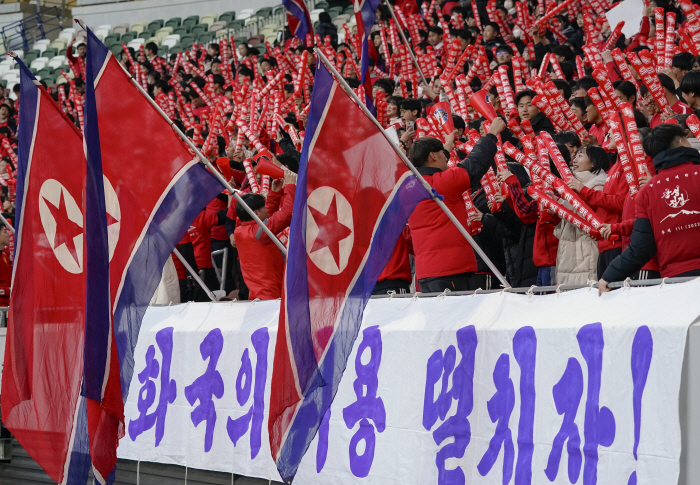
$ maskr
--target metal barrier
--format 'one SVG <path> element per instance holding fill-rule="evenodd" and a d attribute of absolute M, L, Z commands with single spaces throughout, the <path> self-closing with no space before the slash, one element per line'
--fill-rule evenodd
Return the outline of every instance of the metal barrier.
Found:
<path fill-rule="evenodd" d="M 50 34 L 54 32 L 59 32 L 62 30 L 61 21 L 64 9 L 58 6 L 54 6 L 41 11 L 33 15 L 26 17 L 19 21 L 8 24 L 0 30 L 0 36 L 6 52 L 18 49 L 23 49 L 26 53 L 37 40 L 44 39 Z"/>
<path fill-rule="evenodd" d="M 211 258 L 213 267 L 215 271 L 220 284 L 220 290 L 225 290 L 226 278 L 226 271 L 228 264 L 228 248 L 222 248 L 222 249 L 211 252 Z M 220 269 L 216 266 L 215 257 L 220 254 L 223 254 L 222 261 L 222 265 Z"/>

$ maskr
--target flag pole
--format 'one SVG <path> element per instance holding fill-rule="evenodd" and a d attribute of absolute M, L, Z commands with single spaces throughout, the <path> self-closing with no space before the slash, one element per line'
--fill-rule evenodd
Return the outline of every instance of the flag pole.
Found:
<path fill-rule="evenodd" d="M 315 47 L 315 53 L 333 75 L 346 94 L 348 94 L 365 114 L 380 130 L 382 134 L 409 169 L 416 177 L 448 217 L 455 225 L 460 232 L 488 266 L 493 273 L 500 281 L 505 288 L 511 288 L 511 286 L 493 263 L 474 240 L 461 223 L 454 215 L 441 199 L 406 156 L 390 138 L 377 120 L 347 84 L 334 67 L 319 49 Z"/>
<path fill-rule="evenodd" d="M 131 82 L 152 106 L 166 121 L 175 132 L 195 153 L 200 160 L 233 196 L 238 204 L 240 204 L 265 233 L 280 250 L 285 257 L 287 253 L 286 247 L 269 229 L 264 223 L 242 199 L 238 193 L 223 176 L 199 150 L 192 142 L 174 123 L 168 116 L 129 73 L 125 70 L 121 63 L 118 63 L 127 75 Z M 74 20 L 87 32 L 87 27 L 81 19 Z M 110 51 L 108 55 L 114 55 Z"/>
<path fill-rule="evenodd" d="M 424 76 L 415 56 L 413 50 L 406 37 L 403 29 L 400 25 L 395 15 L 394 10 L 392 6 L 388 0 L 385 0 L 385 3 L 388 8 L 396 26 L 405 44 L 406 44 L 407 50 L 422 80 L 427 86 L 428 82 Z M 398 45 L 394 48 L 398 49 Z M 388 57 L 388 53 L 384 54 Z"/>
<path fill-rule="evenodd" d="M 190 274 L 200 286 L 207 294 L 210 299 L 215 302 L 218 301 L 216 297 L 212 292 L 206 285 L 196 272 L 181 254 L 177 248 L 173 248 L 173 252 Z"/>
<path fill-rule="evenodd" d="M 0 222 L 2 222 L 4 224 L 8 231 L 9 231 L 13 234 L 15 234 L 15 230 L 14 229 L 4 217 L 1 213 L 0 215 Z"/>

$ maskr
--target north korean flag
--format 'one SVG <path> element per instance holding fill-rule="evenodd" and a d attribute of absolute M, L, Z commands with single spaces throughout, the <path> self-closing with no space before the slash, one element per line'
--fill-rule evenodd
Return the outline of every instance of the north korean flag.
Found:
<path fill-rule="evenodd" d="M 22 62 L 18 60 L 20 68 L 20 105 L 17 180 L 15 256 L 1 392 L 2 421 L 37 463 L 58 483 L 68 483 L 78 475 L 87 476 L 90 466 L 86 429 L 86 402 L 80 395 L 82 377 L 86 297 L 85 284 L 84 184 L 86 168 L 81 134 Z"/>
<path fill-rule="evenodd" d="M 307 34 L 313 34 L 313 24 L 310 18 L 310 14 L 304 0 L 283 0 L 283 4 L 287 12 L 287 18 L 290 30 L 292 34 L 303 42 L 306 42 Z"/>
<path fill-rule="evenodd" d="M 188 148 L 172 129 L 171 124 L 132 83 L 129 75 L 99 39 L 88 29 L 86 68 L 85 141 L 88 175 L 86 196 L 92 202 L 94 223 L 90 225 L 89 267 L 95 270 L 88 273 L 88 301 L 95 306 L 95 317 L 86 320 L 85 355 L 83 394 L 86 398 L 92 463 L 96 478 L 102 483 L 108 481 L 116 463 L 117 440 L 123 433 L 123 403 L 126 399 L 134 367 L 134 352 L 143 316 L 161 277 L 164 264 L 196 216 L 224 187 L 190 152 Z M 104 309 L 111 310 L 112 320 Z M 104 208 L 97 208 L 101 200 Z M 106 291 L 109 299 L 102 298 Z"/>
<path fill-rule="evenodd" d="M 317 68 L 305 140 L 302 153 L 290 235 L 270 398 L 269 433 L 271 452 L 281 476 L 286 483 L 291 483 L 301 460 L 335 394 L 360 326 L 364 308 L 380 274 L 392 254 L 395 244 L 416 204 L 431 196 L 410 172 L 374 123 L 361 111 L 341 88 L 321 63 Z"/>

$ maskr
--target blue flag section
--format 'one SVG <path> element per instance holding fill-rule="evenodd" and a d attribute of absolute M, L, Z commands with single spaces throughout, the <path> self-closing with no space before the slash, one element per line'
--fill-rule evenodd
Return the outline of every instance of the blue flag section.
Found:
<path fill-rule="evenodd" d="M 287 18 L 290 30 L 293 35 L 298 38 L 305 44 L 308 33 L 309 34 L 313 35 L 313 24 L 310 18 L 310 14 L 304 0 L 283 0 L 283 4 L 287 12 Z"/>
<path fill-rule="evenodd" d="M 365 87 L 366 100 L 366 104 L 374 113 L 373 109 L 372 84 L 370 80 L 369 69 L 369 60 L 371 56 L 374 60 L 378 64 L 379 58 L 373 43 L 369 42 L 370 33 L 376 19 L 376 11 L 382 0 L 354 0 L 355 16 L 358 32 L 361 42 L 360 68 L 361 74 L 361 84 Z"/>
<path fill-rule="evenodd" d="M 360 327 L 364 308 L 407 220 L 416 205 L 431 196 L 406 167 L 379 129 L 342 90 L 325 67 L 318 64 L 299 173 L 291 232 L 274 365 L 270 403 L 269 434 L 272 455 L 282 478 L 291 483 L 301 460 L 333 399 Z"/>
<path fill-rule="evenodd" d="M 90 448 L 95 475 L 102 483 L 111 481 L 108 477 L 115 465 L 118 440 L 124 433 L 123 404 L 133 372 L 133 353 L 142 319 L 151 297 L 161 278 L 163 265 L 196 216 L 224 187 L 197 161 L 150 102 L 131 82 L 128 75 L 114 57 L 92 32 L 88 29 L 85 113 L 85 144 L 88 163 L 86 201 L 97 201 L 86 215 L 87 232 L 97 247 L 88 249 L 88 287 L 92 277 L 96 287 L 88 289 L 88 299 L 95 292 L 93 304 L 99 306 L 99 317 L 86 324 L 84 394 L 86 398 Z M 104 307 L 112 308 L 113 324 L 104 318 Z"/>

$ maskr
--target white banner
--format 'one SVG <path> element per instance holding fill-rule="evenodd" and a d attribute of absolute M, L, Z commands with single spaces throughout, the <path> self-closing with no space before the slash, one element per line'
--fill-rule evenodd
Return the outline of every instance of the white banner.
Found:
<path fill-rule="evenodd" d="M 599 298 L 595 289 L 544 296 L 501 294 L 435 298 L 369 300 L 361 330 L 330 413 L 299 467 L 296 484 L 543 484 L 677 484 L 681 444 L 678 405 L 681 371 L 687 328 L 700 314 L 700 280 L 691 283 L 619 290 Z M 118 457 L 280 480 L 268 447 L 267 416 L 279 302 L 190 304 L 148 309 L 136 349 L 136 366 L 126 407 L 126 435 L 121 442 Z"/>

